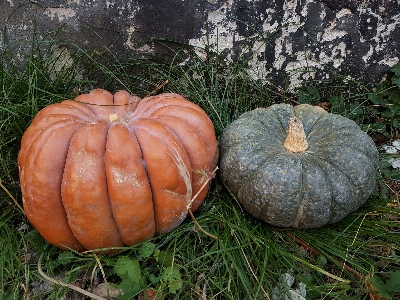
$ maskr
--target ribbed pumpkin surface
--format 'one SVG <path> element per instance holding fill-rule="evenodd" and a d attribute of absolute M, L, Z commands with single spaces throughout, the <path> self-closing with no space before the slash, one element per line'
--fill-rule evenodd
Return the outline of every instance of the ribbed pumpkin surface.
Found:
<path fill-rule="evenodd" d="M 88 94 L 79 95 L 74 101 L 68 100 L 48 106 L 39 112 L 23 136 L 18 160 L 24 209 L 29 220 L 45 239 L 55 246 L 79 250 L 115 247 L 135 244 L 158 234 L 173 230 L 186 218 L 190 201 L 207 179 L 204 175 L 212 171 L 217 145 L 213 124 L 201 108 L 177 94 L 163 94 L 142 99 L 130 96 L 126 91 L 117 92 L 114 96 L 105 90 L 97 89 Z M 190 206 L 194 212 L 201 204 L 207 194 L 207 185 Z"/>
<path fill-rule="evenodd" d="M 231 192 L 250 214 L 271 224 L 284 227 L 313 228 L 338 221 L 364 204 L 375 188 L 378 152 L 371 138 L 361 130 L 356 123 L 342 116 L 328 113 L 319 107 L 307 105 L 292 106 L 287 104 L 279 104 L 245 113 L 224 130 L 220 143 L 221 156 L 220 173 L 222 178 Z M 307 150 L 297 153 L 293 153 L 285 149 L 284 144 L 288 131 L 288 121 L 293 116 L 297 117 L 303 125 L 308 144 Z"/>

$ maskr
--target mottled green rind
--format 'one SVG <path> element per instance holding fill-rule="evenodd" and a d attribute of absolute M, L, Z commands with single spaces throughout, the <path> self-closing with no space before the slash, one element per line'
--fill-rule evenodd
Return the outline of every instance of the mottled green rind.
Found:
<path fill-rule="evenodd" d="M 251 215 L 275 226 L 302 228 L 314 228 L 339 221 L 365 203 L 375 188 L 378 159 L 378 152 L 372 139 L 360 129 L 356 123 L 342 116 L 328 113 L 319 107 L 308 105 L 293 106 L 286 104 L 278 104 L 265 108 L 258 109 L 245 113 L 225 129 L 220 141 L 221 156 L 220 161 L 220 175 L 231 192 Z M 303 124 L 309 146 L 304 153 L 289 153 L 283 146 L 287 133 L 288 121 L 291 116 L 297 116 Z"/>

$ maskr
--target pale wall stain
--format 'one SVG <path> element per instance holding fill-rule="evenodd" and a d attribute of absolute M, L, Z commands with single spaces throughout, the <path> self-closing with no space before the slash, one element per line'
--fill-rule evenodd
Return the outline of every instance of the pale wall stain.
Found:
<path fill-rule="evenodd" d="M 280 33 L 274 41 L 275 60 L 269 66 L 261 55 L 266 49 L 266 45 L 261 41 L 256 41 L 251 50 L 254 54 L 250 61 L 248 73 L 255 79 L 268 79 L 274 69 L 284 70 L 290 75 L 290 89 L 296 88 L 305 79 L 313 78 L 315 74 L 312 70 L 320 71 L 324 69 L 327 63 L 339 69 L 353 49 L 347 49 L 346 43 L 341 40 L 349 33 L 340 28 L 340 22 L 345 22 L 347 18 L 353 17 L 353 12 L 346 7 L 337 12 L 335 18 L 329 21 L 328 25 L 317 35 L 317 42 L 324 45 L 316 52 L 309 49 L 294 52 L 291 37 L 302 33 L 304 22 L 307 18 L 309 5 L 317 3 L 312 0 L 307 0 L 300 10 L 298 0 L 285 0 L 283 6 L 284 12 L 281 23 L 266 17 L 262 28 L 267 32 L 274 32 L 280 28 Z M 234 42 L 246 39 L 238 34 L 236 22 L 231 19 L 226 12 L 232 8 L 232 0 L 222 4 L 220 8 L 209 14 L 208 25 L 212 30 L 207 32 L 205 26 L 202 30 L 202 37 L 190 39 L 189 43 L 194 46 L 200 47 L 205 45 L 207 39 L 211 46 L 215 46 L 218 52 L 227 51 L 228 60 L 234 55 L 228 50 L 233 49 Z M 380 53 L 389 44 L 394 31 L 400 26 L 400 15 L 393 16 L 390 22 L 383 22 L 382 17 L 375 13 L 366 5 L 360 5 L 356 13 L 359 16 L 366 14 L 372 15 L 378 19 L 378 25 L 372 41 L 376 42 L 374 47 L 370 42 L 365 53 L 362 53 L 362 60 L 366 64 L 383 64 L 391 67 L 400 61 L 396 53 L 386 55 L 382 61 L 375 61 L 371 59 L 374 53 Z M 319 16 L 324 21 L 327 17 L 324 9 Z M 257 12 L 267 15 L 275 10 L 269 9 L 271 11 Z M 359 35 L 359 42 L 369 43 Z"/>
<path fill-rule="evenodd" d="M 126 29 L 126 31 L 127 39 L 125 43 L 130 49 L 135 50 L 136 48 L 134 41 L 134 37 L 136 33 L 137 29 L 137 26 L 134 25 L 135 23 L 135 15 L 140 11 L 140 7 L 133 7 L 135 8 L 128 6 L 130 7 L 129 10 L 128 18 L 133 25 L 130 26 Z M 125 8 L 123 5 L 123 7 L 119 7 L 119 14 L 120 12 L 120 15 Z M 114 5 L 114 3 L 109 4 L 112 5 Z"/>
<path fill-rule="evenodd" d="M 208 12 L 207 22 L 213 26 L 206 28 L 201 29 L 202 37 L 194 39 L 189 39 L 189 44 L 196 47 L 203 48 L 207 45 L 211 47 L 220 53 L 226 50 L 232 49 L 234 41 L 239 41 L 245 39 L 237 34 L 237 26 L 235 21 L 230 19 L 226 17 L 225 11 L 233 5 L 233 0 L 229 0 L 229 1 L 225 3 L 218 9 L 209 13 Z M 228 60 L 233 53 L 234 52 L 228 52 L 227 56 Z M 199 55 L 203 55 L 201 51 Z"/>
<path fill-rule="evenodd" d="M 53 67 L 50 70 L 50 75 L 52 80 L 55 81 L 58 77 L 62 77 L 66 72 L 70 72 L 71 68 L 75 63 L 68 49 L 64 47 L 53 45 L 51 48 L 51 56 L 49 57 L 49 61 Z M 75 73 L 76 80 L 84 78 L 80 70 L 79 73 Z"/>
<path fill-rule="evenodd" d="M 81 3 L 82 5 L 81 0 L 67 0 L 67 2 L 66 0 L 67 4 L 74 4 L 81 5 Z"/>
<path fill-rule="evenodd" d="M 59 22 L 66 20 L 67 20 L 75 16 L 76 16 L 76 11 L 70 8 L 57 8 L 49 7 L 45 9 L 44 14 L 48 16 L 51 20 L 54 20 L 56 17 Z"/>

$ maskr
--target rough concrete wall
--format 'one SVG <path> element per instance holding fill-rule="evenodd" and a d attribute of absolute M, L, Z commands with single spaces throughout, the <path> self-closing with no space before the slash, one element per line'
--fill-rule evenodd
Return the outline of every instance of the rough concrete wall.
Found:
<path fill-rule="evenodd" d="M 291 77 L 288 83 L 293 87 L 304 79 L 329 77 L 327 70 L 332 70 L 355 78 L 373 82 L 377 82 L 399 61 L 400 49 L 400 1 L 343 1 L 288 0 L 284 1 L 226 1 L 217 10 L 209 12 L 207 30 L 203 26 L 201 36 L 189 40 L 191 44 L 199 46 L 205 43 L 204 37 L 208 31 L 208 39 L 229 57 L 239 53 L 252 53 L 251 61 L 252 73 L 255 78 L 267 78 L 282 75 L 282 70 Z M 242 24 L 239 20 L 247 20 L 247 24 Z M 264 34 L 265 40 L 258 38 Z M 244 50 L 239 48 L 246 44 Z"/>
<path fill-rule="evenodd" d="M 89 51 L 105 45 L 116 53 L 127 54 L 138 48 L 143 51 L 154 49 L 151 44 L 144 43 L 151 38 L 166 38 L 201 47 L 209 43 L 229 59 L 235 60 L 244 55 L 250 60 L 251 74 L 256 78 L 278 78 L 289 75 L 289 85 L 294 88 L 302 80 L 310 78 L 326 78 L 331 70 L 365 81 L 378 82 L 399 61 L 400 41 L 400 1 L 372 0 L 344 0 L 338 1 L 324 0 L 234 0 L 56 0 L 0 0 L 0 28 L 3 28 L 3 34 L 0 38 L 13 43 L 31 39 L 33 31 L 43 38 L 46 32 L 59 30 L 60 47 L 64 38 Z M 22 44 L 18 50 L 22 52 L 26 44 Z"/>

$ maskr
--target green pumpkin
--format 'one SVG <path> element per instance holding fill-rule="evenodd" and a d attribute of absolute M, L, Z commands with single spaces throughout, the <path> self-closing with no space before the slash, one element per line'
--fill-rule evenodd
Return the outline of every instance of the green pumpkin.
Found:
<path fill-rule="evenodd" d="M 355 122 L 337 114 L 328 113 L 320 107 L 302 104 L 294 107 L 288 104 L 277 104 L 266 108 L 260 108 L 243 114 L 225 129 L 220 140 L 220 174 L 227 187 L 233 195 L 251 215 L 275 226 L 302 228 L 314 228 L 339 221 L 365 203 L 375 188 L 378 159 L 378 152 L 373 141 Z"/>

